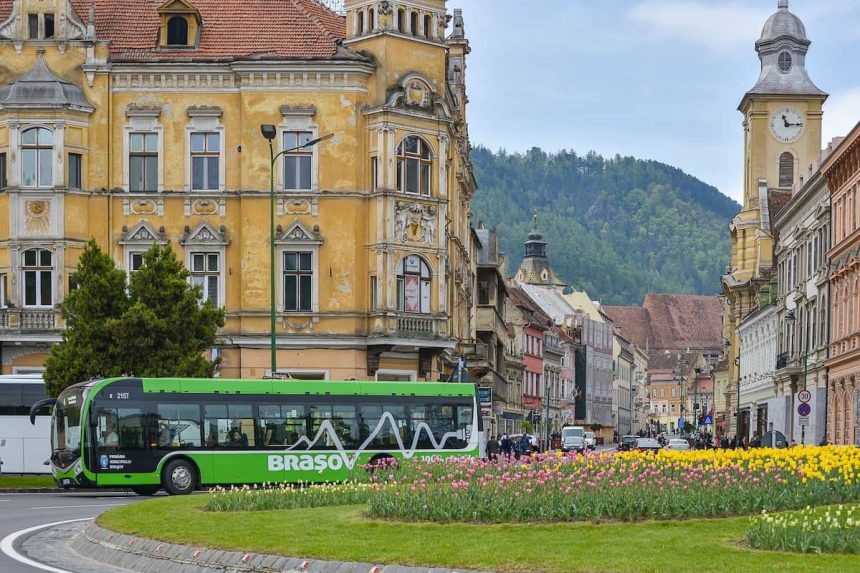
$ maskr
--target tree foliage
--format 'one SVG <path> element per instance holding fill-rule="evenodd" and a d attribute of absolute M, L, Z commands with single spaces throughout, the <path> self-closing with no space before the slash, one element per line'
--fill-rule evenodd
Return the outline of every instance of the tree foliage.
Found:
<path fill-rule="evenodd" d="M 144 265 L 132 275 L 127 287 L 125 272 L 116 268 L 112 259 L 91 239 L 82 254 L 78 269 L 71 277 L 76 286 L 59 307 L 66 324 L 62 343 L 52 347 L 46 366 L 45 378 L 48 391 L 54 396 L 71 384 L 96 378 L 120 376 L 172 376 L 205 377 L 212 375 L 215 364 L 203 357 L 203 350 L 214 345 L 217 329 L 224 324 L 224 310 L 216 308 L 208 301 L 200 305 L 200 287 L 192 287 L 187 281 L 189 274 L 170 247 L 154 246 L 144 254 Z"/>
<path fill-rule="evenodd" d="M 608 160 L 593 152 L 580 156 L 570 150 L 549 154 L 535 147 L 523 154 L 495 153 L 478 146 L 471 155 L 480 189 L 473 201 L 474 215 L 488 226 L 505 230 L 499 235 L 509 263 L 508 272 L 513 275 L 519 265 L 535 208 L 539 213 L 539 226 L 548 241 L 551 263 L 560 276 L 577 289 L 583 289 L 606 304 L 640 304 L 647 292 L 714 293 L 719 289 L 719 280 L 731 256 L 727 224 L 741 207 L 714 188 L 673 167 L 661 163 L 618 156 Z"/>

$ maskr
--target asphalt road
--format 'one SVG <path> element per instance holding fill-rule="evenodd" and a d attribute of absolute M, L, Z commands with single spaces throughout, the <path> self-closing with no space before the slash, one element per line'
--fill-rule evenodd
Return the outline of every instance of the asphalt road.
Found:
<path fill-rule="evenodd" d="M 144 499 L 133 495 L 102 493 L 56 493 L 54 494 L 0 494 L 0 540 L 6 539 L 8 535 L 36 526 L 77 519 L 91 519 L 109 508 Z M 20 563 L 0 551 L 0 573 L 33 573 L 39 571 L 46 571 L 76 573 L 101 573 L 104 569 L 94 569 L 91 564 L 79 563 L 71 566 L 65 561 L 59 564 L 50 540 L 27 542 L 33 537 L 39 535 L 39 531 L 33 531 L 16 539 L 13 545 L 15 550 L 36 561 L 53 563 L 53 569 L 44 569 Z"/>

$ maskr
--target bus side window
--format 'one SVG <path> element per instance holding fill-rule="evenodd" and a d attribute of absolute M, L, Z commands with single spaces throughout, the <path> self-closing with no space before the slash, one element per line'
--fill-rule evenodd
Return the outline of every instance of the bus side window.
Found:
<path fill-rule="evenodd" d="M 204 415 L 206 434 L 206 443 L 208 447 L 242 448 L 255 447 L 257 440 L 256 424 L 252 415 L 252 406 L 248 404 L 205 404 L 204 409 Z"/>
<path fill-rule="evenodd" d="M 201 444 L 201 423 L 199 406 L 195 404 L 181 403 L 158 403 L 156 409 L 158 416 L 156 435 L 158 448 L 199 448 Z"/>

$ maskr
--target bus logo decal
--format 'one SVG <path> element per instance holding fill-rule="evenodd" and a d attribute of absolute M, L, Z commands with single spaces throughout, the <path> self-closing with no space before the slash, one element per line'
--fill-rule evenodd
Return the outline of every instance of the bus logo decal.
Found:
<path fill-rule="evenodd" d="M 389 412 L 383 412 L 379 422 L 363 443 L 354 452 L 352 456 L 348 455 L 330 420 L 324 420 L 313 440 L 303 437 L 285 451 L 292 451 L 304 445 L 306 450 L 311 450 L 325 435 L 333 444 L 338 453 L 313 455 L 307 454 L 277 454 L 268 456 L 268 471 L 298 470 L 319 472 L 329 469 L 335 470 L 345 466 L 349 470 L 353 469 L 359 457 L 367 448 L 384 428 L 386 423 L 389 424 L 404 459 L 411 459 L 417 451 L 422 431 L 426 433 L 434 449 L 441 450 L 449 439 L 462 439 L 471 437 L 465 432 L 447 432 L 437 441 L 429 425 L 424 422 L 418 423 L 410 448 L 406 448 L 402 440 L 394 416 Z"/>
<path fill-rule="evenodd" d="M 109 459 L 107 455 L 101 455 L 99 458 L 99 464 L 102 469 L 106 469 L 108 467 L 109 463 Z"/>

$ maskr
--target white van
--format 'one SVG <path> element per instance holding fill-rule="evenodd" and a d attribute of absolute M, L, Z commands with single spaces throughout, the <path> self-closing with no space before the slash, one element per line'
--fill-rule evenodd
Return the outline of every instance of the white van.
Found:
<path fill-rule="evenodd" d="M 584 452 L 586 448 L 585 437 L 585 431 L 583 427 L 579 426 L 570 426 L 562 428 L 562 452 L 575 451 L 580 453 Z"/>

